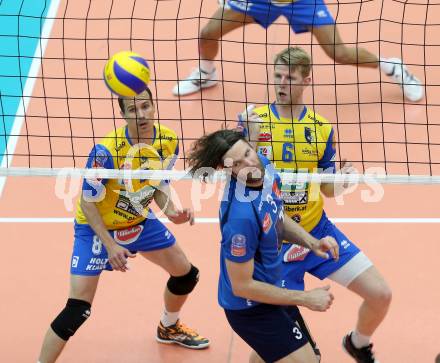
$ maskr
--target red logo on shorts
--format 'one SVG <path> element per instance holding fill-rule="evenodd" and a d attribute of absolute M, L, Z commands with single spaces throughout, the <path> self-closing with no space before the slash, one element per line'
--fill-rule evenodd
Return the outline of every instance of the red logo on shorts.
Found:
<path fill-rule="evenodd" d="M 290 248 L 285 254 L 283 260 L 285 261 L 283 262 L 303 261 L 307 255 L 310 251 L 309 249 L 304 247 L 293 244 Z"/>
<path fill-rule="evenodd" d="M 129 244 L 137 240 L 141 233 L 143 229 L 143 225 L 138 225 L 125 229 L 119 230 L 115 230 L 114 233 L 114 237 L 115 241 L 122 245 Z"/>

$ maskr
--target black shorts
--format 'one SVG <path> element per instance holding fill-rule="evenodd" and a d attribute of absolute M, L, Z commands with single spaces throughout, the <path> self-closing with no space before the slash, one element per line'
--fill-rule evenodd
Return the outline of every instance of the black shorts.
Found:
<path fill-rule="evenodd" d="M 308 340 L 306 335 L 296 322 L 295 315 L 291 310 L 288 315 L 285 308 L 281 306 L 262 304 L 257 305 L 257 306 L 241 310 L 225 310 L 226 317 L 232 329 L 267 363 L 278 361 L 307 344 Z M 296 309 L 298 316 L 301 313 Z"/>

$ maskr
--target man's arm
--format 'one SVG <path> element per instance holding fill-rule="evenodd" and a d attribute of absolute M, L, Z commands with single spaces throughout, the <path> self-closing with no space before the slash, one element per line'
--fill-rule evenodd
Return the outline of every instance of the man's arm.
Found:
<path fill-rule="evenodd" d="M 180 224 L 188 222 L 192 225 L 194 224 L 194 214 L 191 209 L 187 208 L 181 210 L 176 208 L 171 197 L 171 189 L 169 183 L 162 183 L 160 188 L 156 189 L 154 193 L 154 199 L 156 203 L 169 220 L 176 224 Z"/>
<path fill-rule="evenodd" d="M 345 189 L 349 188 L 352 185 L 348 182 L 342 183 L 344 184 L 338 183 L 339 184 L 333 183 L 321 183 L 320 190 L 325 196 L 329 198 L 333 198 L 343 193 Z M 340 174 L 356 174 L 357 172 L 353 165 L 345 159 L 341 161 L 341 168 L 339 171 Z"/>
<path fill-rule="evenodd" d="M 131 252 L 117 244 L 107 229 L 95 203 L 84 200 L 83 196 L 81 196 L 81 208 L 90 226 L 104 245 L 108 253 L 110 263 L 113 269 L 124 272 L 127 270 L 127 262 L 126 257 L 135 257 L 136 255 L 131 253 Z"/>
<path fill-rule="evenodd" d="M 232 288 L 234 295 L 247 299 L 263 303 L 277 305 L 294 305 L 303 306 L 315 311 L 326 311 L 330 306 L 333 300 L 333 295 L 328 291 L 330 287 L 328 286 L 307 291 L 290 290 L 259 281 L 253 279 L 254 263 L 254 259 L 241 263 L 234 262 L 226 259 L 226 265 L 229 278 L 231 282 Z"/>
<path fill-rule="evenodd" d="M 327 252 L 329 252 L 336 261 L 339 257 L 339 247 L 336 241 L 333 237 L 328 236 L 323 238 L 319 240 L 315 238 L 309 233 L 304 230 L 304 228 L 294 221 L 285 213 L 284 216 L 283 235 L 283 239 L 289 242 L 301 245 L 311 250 L 318 256 L 323 258 L 327 258 L 329 257 Z"/>

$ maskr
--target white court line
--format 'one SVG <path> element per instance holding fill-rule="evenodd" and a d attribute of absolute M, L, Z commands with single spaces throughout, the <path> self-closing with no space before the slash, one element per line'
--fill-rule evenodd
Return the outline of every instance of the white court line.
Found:
<path fill-rule="evenodd" d="M 420 223 L 427 224 L 440 223 L 440 218 L 330 218 L 331 221 L 335 223 L 361 224 L 376 223 L 404 223 L 415 224 Z M 73 223 L 74 219 L 69 217 L 68 218 L 50 217 L 45 218 L 21 217 L 4 217 L 0 219 L 0 223 Z M 208 224 L 213 224 L 218 223 L 218 218 L 201 217 L 195 219 L 195 223 Z M 169 223 L 169 220 L 165 218 L 159 218 L 160 221 L 164 223 Z"/>
<path fill-rule="evenodd" d="M 36 80 L 40 69 L 41 63 L 57 13 L 60 2 L 60 0 L 52 0 L 46 16 L 37 46 L 33 56 L 33 60 L 30 67 L 22 96 L 17 109 L 16 114 L 11 131 L 11 135 L 8 140 L 6 148 L 8 154 L 7 157 L 3 157 L 0 167 L 5 168 L 11 165 L 12 159 L 23 123 L 25 111 L 28 109 L 28 105 L 31 98 Z M 0 177 L 0 197 L 3 191 L 6 180 L 6 177 Z"/>

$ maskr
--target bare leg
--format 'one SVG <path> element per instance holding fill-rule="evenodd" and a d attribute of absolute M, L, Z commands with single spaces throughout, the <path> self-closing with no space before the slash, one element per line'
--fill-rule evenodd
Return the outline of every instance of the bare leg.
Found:
<path fill-rule="evenodd" d="M 219 46 L 218 40 L 230 32 L 247 24 L 254 22 L 252 18 L 241 13 L 221 7 L 220 6 L 212 16 L 207 24 L 203 28 L 200 33 L 199 40 L 199 45 L 200 59 L 210 60 L 214 60 L 218 52 Z"/>
<path fill-rule="evenodd" d="M 143 252 L 141 255 L 156 264 L 160 266 L 172 276 L 182 276 L 188 273 L 191 269 L 191 265 L 184 253 L 177 243 L 168 248 L 150 252 Z M 189 295 L 176 295 L 171 293 L 167 287 L 165 287 L 164 296 L 165 307 L 168 312 L 178 312 L 181 308 Z"/>
<path fill-rule="evenodd" d="M 326 25 L 322 26 L 309 28 L 313 35 L 315 36 L 325 53 L 336 62 L 342 64 L 348 64 L 355 65 L 362 67 L 377 68 L 379 65 L 379 58 L 374 54 L 368 51 L 367 49 L 355 46 L 353 47 L 347 47 L 342 40 L 336 25 Z"/>
<path fill-rule="evenodd" d="M 364 300 L 359 310 L 358 320 L 356 328 L 359 333 L 366 336 L 372 336 L 375 331 L 385 317 L 389 308 L 391 302 L 392 296 L 391 290 L 381 275 L 376 268 L 372 266 L 353 281 L 347 288 L 363 298 Z"/>
<path fill-rule="evenodd" d="M 85 276 L 71 275 L 70 284 L 70 289 L 69 298 L 87 301 L 91 304 L 95 295 L 100 276 L 87 277 Z M 39 363 L 54 363 L 61 353 L 67 342 L 61 338 L 49 327 L 44 338 L 39 358 Z"/>
<path fill-rule="evenodd" d="M 289 355 L 277 361 L 277 363 L 319 363 L 318 359 L 314 353 L 312 347 L 308 342 L 306 345 L 299 349 L 293 352 Z"/>
<path fill-rule="evenodd" d="M 263 359 L 254 351 L 252 351 L 249 359 L 249 363 L 265 363 Z"/>

